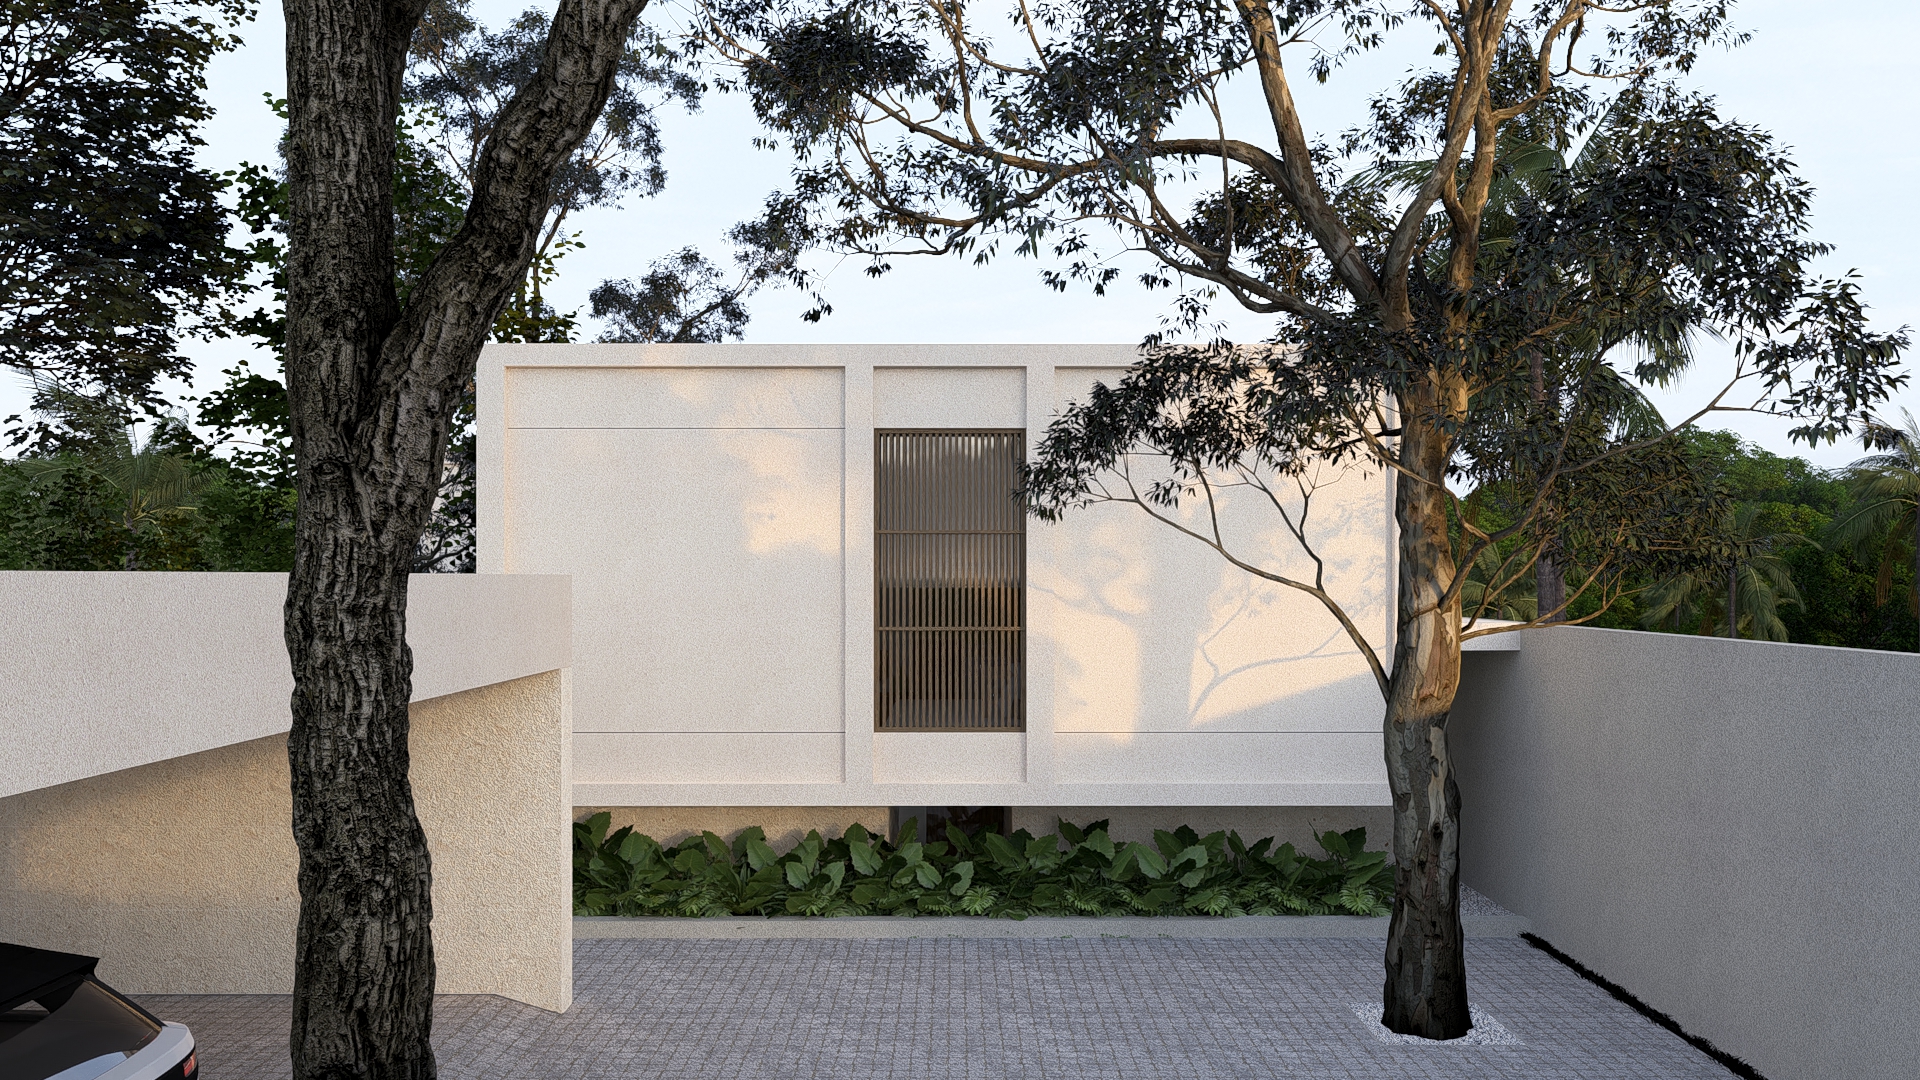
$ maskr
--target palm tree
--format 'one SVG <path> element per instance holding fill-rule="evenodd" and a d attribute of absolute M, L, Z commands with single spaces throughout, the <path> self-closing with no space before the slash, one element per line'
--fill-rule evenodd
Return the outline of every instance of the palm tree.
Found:
<path fill-rule="evenodd" d="M 1562 334 L 1557 355 L 1531 350 L 1532 395 L 1526 403 L 1506 403 L 1517 425 L 1542 420 L 1630 442 L 1648 439 L 1666 431 L 1667 423 L 1640 386 L 1598 360 L 1612 347 L 1635 351 L 1651 362 L 1652 379 L 1663 387 L 1690 365 L 1694 355 L 1689 334 L 1677 326 L 1665 333 L 1648 333 L 1610 344 L 1592 333 Z M 1520 125 L 1506 130 L 1498 156 L 1500 164 L 1488 190 L 1479 241 L 1484 259 L 1499 260 L 1512 248 L 1524 209 L 1559 177 L 1589 178 L 1618 157 L 1619 147 L 1618 119 L 1627 109 L 1623 98 L 1594 124 L 1576 154 L 1570 160 L 1559 147 L 1570 147 L 1575 134 L 1563 128 Z M 1468 611 L 1479 610 L 1492 617 L 1515 618 L 1523 610 L 1552 622 L 1567 619 L 1567 575 L 1571 559 L 1566 540 L 1553 525 L 1554 509 L 1550 502 L 1540 509 L 1541 528 L 1534 542 L 1532 581 L 1524 583 L 1504 572 L 1504 559 L 1483 554 L 1467 572 Z M 1358 191 L 1371 188 L 1405 193 L 1421 185 L 1432 172 L 1433 160 L 1387 162 L 1357 174 L 1348 182 Z M 1437 244 L 1427 252 L 1427 274 L 1433 280 L 1444 280 L 1447 252 Z M 1437 209 L 1429 220 L 1435 233 L 1448 227 L 1447 213 Z M 1495 597 L 1486 596 L 1489 583 L 1506 582 Z"/>
<path fill-rule="evenodd" d="M 1903 557 L 1913 558 L 1917 577 L 1907 599 L 1920 619 L 1920 422 L 1903 408 L 1904 425 L 1899 427 L 1879 422 L 1871 423 L 1862 438 L 1867 447 L 1885 451 L 1855 460 L 1844 475 L 1855 501 L 1847 513 L 1833 523 L 1830 532 L 1833 540 L 1860 557 L 1879 560 L 1876 604 L 1883 607 L 1891 597 L 1895 567 Z"/>
<path fill-rule="evenodd" d="M 1762 503 L 1741 503 L 1730 509 L 1722 519 L 1721 532 L 1729 548 L 1720 570 L 1681 574 L 1667 580 L 1648 591 L 1649 605 L 1641 620 L 1648 627 L 1694 628 L 1695 633 L 1783 641 L 1789 637 L 1778 613 L 1783 606 L 1803 606 L 1803 600 L 1779 551 L 1812 542 L 1799 534 L 1788 532 L 1763 532 Z"/>
<path fill-rule="evenodd" d="M 117 517 L 127 533 L 123 568 L 138 569 L 138 538 L 145 533 L 195 511 L 208 480 L 190 468 L 185 456 L 163 452 L 160 445 L 185 425 L 178 417 L 162 417 L 143 438 L 123 403 L 93 397 L 45 377 L 34 378 L 35 408 L 78 437 L 79 450 L 68 450 L 50 458 L 20 460 L 15 465 L 32 481 L 49 482 L 69 473 L 82 473 L 98 478 L 119 493 L 121 500 Z"/>

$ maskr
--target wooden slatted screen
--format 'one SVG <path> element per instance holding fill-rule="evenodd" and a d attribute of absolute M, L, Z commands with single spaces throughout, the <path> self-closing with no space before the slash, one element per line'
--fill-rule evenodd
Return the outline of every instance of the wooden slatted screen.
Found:
<path fill-rule="evenodd" d="M 1025 441 L 1024 431 L 877 431 L 875 460 L 876 580 L 876 729 L 886 731 L 1025 730 L 1025 512 L 1014 494 Z"/>

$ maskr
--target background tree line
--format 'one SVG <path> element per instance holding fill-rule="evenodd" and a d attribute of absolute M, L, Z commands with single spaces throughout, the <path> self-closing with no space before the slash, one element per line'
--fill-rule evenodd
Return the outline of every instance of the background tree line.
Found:
<path fill-rule="evenodd" d="M 1622 594 L 1609 603 L 1596 596 L 1577 596 L 1567 605 L 1566 621 L 1607 628 L 1728 636 L 1729 593 L 1739 637 L 1869 649 L 1920 652 L 1920 610 L 1916 610 L 1914 493 L 1920 486 L 1911 424 L 1894 431 L 1893 449 L 1841 470 L 1820 469 L 1803 458 L 1777 455 L 1728 431 L 1694 431 L 1683 435 L 1686 455 L 1704 488 L 1698 513 L 1711 519 L 1731 556 L 1718 567 L 1661 579 L 1638 572 L 1623 583 Z M 1469 610 L 1484 602 L 1487 618 L 1532 619 L 1538 609 L 1538 590 L 1530 574 L 1493 594 L 1501 553 L 1494 548 L 1473 568 L 1466 601 Z M 1483 527 L 1504 528 L 1516 513 L 1511 499 L 1499 485 L 1488 485 L 1465 502 Z"/>
<path fill-rule="evenodd" d="M 216 175 L 193 166 L 194 127 L 206 117 L 196 83 L 211 55 L 230 46 L 245 8 L 144 1 L 74 8 L 37 2 L 10 4 L 9 112 L 34 128 L 8 127 L 16 158 L 38 164 L 0 178 L 15 235 L 0 315 L 9 327 L 7 365 L 33 376 L 35 411 L 8 421 L 17 459 L 0 462 L 0 569 L 289 570 L 296 505 L 283 380 L 286 179 L 277 162 Z M 1885 446 L 1906 468 L 1830 472 L 1717 431 L 1689 433 L 1686 454 L 1725 503 L 1706 510 L 1732 550 L 1725 581 L 1702 572 L 1665 580 L 1632 574 L 1614 603 L 1586 594 L 1568 602 L 1565 618 L 1606 627 L 1727 635 L 1729 598 L 1739 635 L 1826 645 L 1916 650 L 1912 429 L 1886 428 Z M 546 19 L 531 9 L 496 32 L 476 23 L 463 0 L 437 0 L 415 34 L 397 143 L 394 201 L 397 294 L 401 297 L 461 224 L 478 152 L 502 103 L 532 73 Z M 665 183 L 655 109 L 670 103 L 696 108 L 704 88 L 669 44 L 640 26 L 607 109 L 557 182 L 530 272 L 493 328 L 494 341 L 577 341 L 583 313 L 557 311 L 541 295 L 563 256 L 584 242 L 565 226 L 574 211 L 656 193 Z M 691 249 L 668 254 L 631 279 L 604 282 L 589 297 L 610 341 L 714 341 L 743 336 L 747 297 L 766 284 L 810 285 L 798 262 L 807 223 L 801 207 L 771 199 L 762 218 L 734 229 L 731 271 Z M 439 505 L 416 561 L 420 571 L 471 571 L 474 451 L 471 398 L 461 403 Z M 214 391 L 175 403 L 155 391 L 160 379 L 192 375 L 179 338 L 230 335 L 254 340 L 265 355 L 226 370 Z M 1488 616 L 1533 617 L 1545 577 L 1521 576 L 1489 599 Z M 101 146 L 116 147 L 115 169 L 141 174 L 146 201 L 80 197 L 108 184 Z M 1495 202 L 1512 203 L 1528 193 L 1543 170 L 1518 146 Z M 161 107 L 132 111 L 99 64 L 121 63 Z M 1492 483 L 1470 504 L 1489 526 L 1505 527 L 1518 511 Z M 1470 600 L 1488 600 L 1500 553 L 1487 551 L 1472 576 Z M 1416 179 L 1430 162 L 1412 161 L 1380 170 L 1381 181 Z"/>
<path fill-rule="evenodd" d="M 0 40 L 0 93 L 6 156 L 29 165 L 0 174 L 0 218 L 9 226 L 0 259 L 0 361 L 32 382 L 32 412 L 6 419 L 13 460 L 0 461 L 0 569 L 288 571 L 293 563 L 294 476 L 284 375 L 288 181 L 281 161 L 215 174 L 191 160 L 208 109 L 199 94 L 207 61 L 238 43 L 234 32 L 252 13 L 238 0 L 210 4 L 147 0 L 78 5 L 8 0 L 9 35 Z M 500 110 L 537 67 L 548 17 L 532 8 L 495 31 L 471 18 L 466 0 L 433 0 L 413 40 L 397 137 L 393 188 L 396 295 L 401 300 L 463 223 L 480 151 Z M 495 342 L 571 342 L 582 337 L 582 311 L 559 311 L 541 295 L 563 256 L 585 244 L 568 219 L 579 210 L 655 195 L 666 183 L 656 111 L 671 104 L 697 110 L 704 88 L 669 45 L 642 23 L 627 46 L 610 100 L 589 137 L 556 179 L 531 268 L 491 330 Z M 688 248 L 661 257 L 630 278 L 602 282 L 588 301 L 604 341 L 715 342 L 743 336 L 749 296 L 769 284 L 808 285 L 777 207 L 728 233 L 729 266 Z M 472 388 L 460 405 L 435 515 L 415 560 L 419 572 L 472 572 L 474 452 Z M 225 370 L 213 391 L 169 400 L 160 385 L 196 375 L 181 340 L 218 337 L 251 339 L 263 355 Z M 265 105 L 285 122 L 287 102 L 269 98 Z"/>

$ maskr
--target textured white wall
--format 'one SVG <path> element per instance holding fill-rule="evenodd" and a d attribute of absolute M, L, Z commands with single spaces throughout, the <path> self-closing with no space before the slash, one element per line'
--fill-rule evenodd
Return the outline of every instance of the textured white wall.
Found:
<path fill-rule="evenodd" d="M 0 573 L 0 731 L 8 746 L 0 774 L 0 939 L 101 956 L 104 977 L 134 992 L 281 993 L 290 989 L 296 890 L 285 741 L 291 680 L 279 624 L 286 580 L 280 575 L 125 573 Z M 559 1011 L 571 1000 L 568 582 L 564 577 L 416 576 L 409 583 L 409 638 L 415 657 L 410 776 L 434 860 L 437 955 L 443 992 L 496 993 Z"/>
<path fill-rule="evenodd" d="M 102 978 L 131 993 L 290 993 L 298 899 L 285 735 L 279 734 L 0 799 L 0 939 L 100 956 Z M 496 993 L 560 1012 L 571 998 L 571 808 L 566 798 L 565 673 L 556 671 L 415 703 L 411 711 L 411 780 L 434 863 L 434 947 L 440 993 Z"/>
<path fill-rule="evenodd" d="M 280 574 L 64 572 L 0 572 L 0 721 L 9 751 L 0 757 L 0 797 L 288 731 L 292 681 L 282 630 L 286 577 Z M 409 581 L 409 642 L 414 652 L 414 701 L 568 666 L 569 582 L 563 578 L 416 574 Z"/>
<path fill-rule="evenodd" d="M 1029 528 L 1028 730 L 1023 734 L 875 733 L 872 728 L 872 447 L 875 428 L 1024 428 L 1036 442 L 1061 405 L 1122 372 L 1135 350 L 1121 346 L 489 346 L 480 370 L 481 569 L 572 576 L 575 582 L 575 801 L 586 806 L 1064 805 L 1381 805 L 1388 801 L 1379 748 L 1380 698 L 1364 663 L 1330 616 L 1302 594 L 1260 582 L 1130 507 L 1102 506 Z M 1388 505 L 1382 476 L 1324 474 L 1308 529 L 1328 561 L 1329 584 L 1382 647 L 1387 623 Z M 1224 513 L 1235 549 L 1280 571 L 1312 575 L 1270 508 L 1236 493 Z"/>
<path fill-rule="evenodd" d="M 1912 1005 L 1920 996 L 1920 861 L 1916 856 L 1920 655 L 1582 628 L 1521 631 L 1519 651 L 1469 656 L 1448 733 L 1463 787 L 1462 880 L 1522 916 L 1548 941 L 1774 1080 L 1913 1077 L 1920 1046 Z"/>

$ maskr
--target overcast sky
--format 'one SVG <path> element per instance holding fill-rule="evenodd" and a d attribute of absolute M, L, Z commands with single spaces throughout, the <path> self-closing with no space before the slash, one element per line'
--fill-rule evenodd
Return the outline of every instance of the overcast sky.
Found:
<path fill-rule="evenodd" d="M 1837 248 L 1825 271 L 1859 270 L 1879 329 L 1920 324 L 1920 269 L 1913 255 L 1920 242 L 1914 201 L 1920 105 L 1912 43 L 1920 38 L 1920 4 L 1890 0 L 1813 4 L 1793 0 L 1747 0 L 1735 13 L 1755 39 L 1742 49 L 1706 57 L 1691 81 L 1718 96 L 1726 113 L 1774 132 L 1816 188 L 1815 233 Z M 1046 290 L 1033 259 L 1008 259 L 981 269 L 956 260 L 905 259 L 877 282 L 859 273 L 862 263 L 821 261 L 835 313 L 816 326 L 798 320 L 806 298 L 778 292 L 755 298 L 748 342 L 1136 342 L 1157 327 L 1165 295 L 1118 288 L 1104 298 Z M 585 250 L 567 255 L 549 297 L 563 310 L 585 307 L 586 293 L 603 279 L 638 275 L 652 259 L 691 243 L 720 254 L 719 237 L 787 178 L 783 156 L 750 148 L 756 125 L 741 99 L 711 95 L 697 116 L 673 110 L 663 117 L 669 181 L 663 195 L 578 217 Z M 209 73 L 209 93 L 218 113 L 207 130 L 203 161 L 216 168 L 271 161 L 280 126 L 261 97 L 284 92 L 283 32 L 277 7 L 268 3 L 238 53 L 218 58 Z M 1310 131 L 1333 133 L 1357 120 L 1366 95 L 1395 71 L 1378 63 L 1337 76 L 1324 88 L 1301 79 L 1300 105 Z M 1810 450 L 1787 442 L 1784 422 L 1728 417 L 1708 424 L 1737 429 L 1775 452 L 1800 454 L 1830 467 L 1860 455 L 1857 443 Z M 1709 359 L 1678 391 L 1656 397 L 1671 420 L 1685 414 L 1724 382 L 1724 363 Z M 204 386 L 248 347 L 234 343 L 188 343 Z M 1239 340 L 1260 340 L 1272 332 L 1271 321 L 1236 312 L 1228 332 Z M 500 24 L 527 4 L 479 0 L 474 13 L 491 26 Z M 1897 403 L 1920 413 L 1920 391 L 1909 388 Z M 657 0 L 653 19 L 672 13 Z"/>

